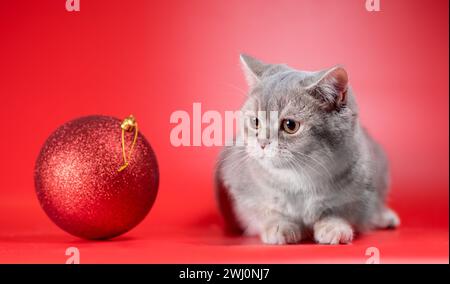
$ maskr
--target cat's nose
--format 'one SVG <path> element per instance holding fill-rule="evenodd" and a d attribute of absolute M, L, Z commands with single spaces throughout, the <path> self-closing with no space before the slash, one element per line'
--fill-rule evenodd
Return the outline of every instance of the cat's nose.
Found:
<path fill-rule="evenodd" d="M 261 149 L 263 149 L 268 145 L 270 144 L 270 141 L 264 140 L 259 142 Z"/>

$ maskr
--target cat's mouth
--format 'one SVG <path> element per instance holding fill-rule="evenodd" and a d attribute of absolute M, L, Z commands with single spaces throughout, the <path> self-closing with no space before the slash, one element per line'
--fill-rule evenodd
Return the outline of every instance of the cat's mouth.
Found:
<path fill-rule="evenodd" d="M 271 155 L 266 153 L 263 153 L 253 156 L 253 159 L 258 163 L 264 167 L 267 168 L 271 168 L 275 167 L 276 159 L 275 160 L 275 155 Z"/>
<path fill-rule="evenodd" d="M 275 155 L 271 153 L 260 151 L 256 153 L 252 153 L 251 156 L 256 159 L 261 161 L 270 160 L 275 157 Z"/>

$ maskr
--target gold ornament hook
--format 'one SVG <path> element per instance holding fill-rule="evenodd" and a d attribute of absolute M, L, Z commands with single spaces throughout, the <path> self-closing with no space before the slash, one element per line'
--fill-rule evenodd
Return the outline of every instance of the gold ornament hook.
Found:
<path fill-rule="evenodd" d="M 138 125 L 133 115 L 130 115 L 130 116 L 124 119 L 121 124 L 122 134 L 122 141 L 121 139 L 122 147 L 122 152 L 124 164 L 118 169 L 118 173 L 124 170 L 129 164 L 129 160 L 133 151 L 135 145 L 137 141 L 138 133 Z M 134 133 L 135 132 L 133 141 L 127 158 L 125 146 L 125 132 L 130 132 L 134 130 Z"/>

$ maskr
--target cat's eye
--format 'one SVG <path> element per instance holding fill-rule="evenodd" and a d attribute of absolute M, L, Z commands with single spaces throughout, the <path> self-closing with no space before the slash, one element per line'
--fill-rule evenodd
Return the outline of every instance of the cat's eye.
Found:
<path fill-rule="evenodd" d="M 290 119 L 284 119 L 281 124 L 281 126 L 282 130 L 289 134 L 293 134 L 297 132 L 298 131 L 300 127 L 300 123 L 294 120 Z"/>
<path fill-rule="evenodd" d="M 259 127 L 259 123 L 260 125 L 258 118 L 256 117 L 252 117 L 250 118 L 249 119 L 250 128 L 251 127 L 254 129 L 258 129 Z"/>

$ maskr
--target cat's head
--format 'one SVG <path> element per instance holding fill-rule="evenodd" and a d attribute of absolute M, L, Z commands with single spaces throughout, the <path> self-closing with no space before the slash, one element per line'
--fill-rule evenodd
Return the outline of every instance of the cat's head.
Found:
<path fill-rule="evenodd" d="M 329 155 L 339 148 L 352 133 L 355 127 L 357 114 L 356 105 L 348 85 L 348 76 L 346 70 L 339 66 L 316 72 L 297 71 L 285 65 L 267 64 L 246 55 L 241 55 L 241 61 L 245 76 L 250 88 L 248 98 L 241 110 L 244 115 L 246 144 L 245 143 L 246 152 L 264 165 L 274 167 L 296 167 L 300 163 L 308 163 L 309 159 L 322 155 Z"/>

